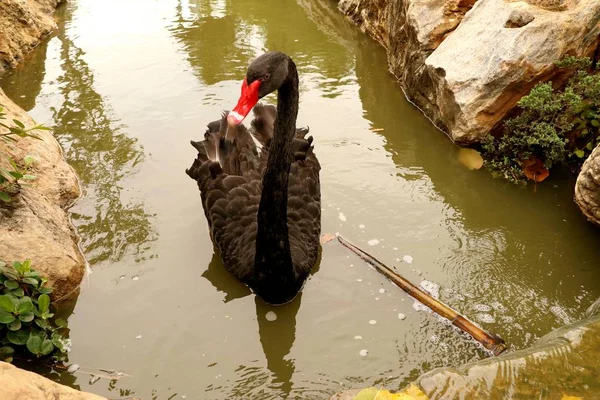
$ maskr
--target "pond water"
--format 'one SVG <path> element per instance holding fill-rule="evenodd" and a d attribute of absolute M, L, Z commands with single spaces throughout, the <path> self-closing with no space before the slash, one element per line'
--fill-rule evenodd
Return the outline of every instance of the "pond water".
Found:
<path fill-rule="evenodd" d="M 430 369 L 488 357 L 476 344 L 427 311 L 415 306 L 413 300 L 335 241 L 323 245 L 320 263 L 297 300 L 282 307 L 266 306 L 227 273 L 212 247 L 196 184 L 184 172 L 196 155 L 188 141 L 201 138 L 207 124 L 236 103 L 247 64 L 267 49 L 283 50 L 296 61 L 301 77 L 299 125 L 310 125 L 321 166 L 323 232 L 338 232 L 485 328 L 504 337 L 511 349 L 525 348 L 548 331 L 578 319 L 600 293 L 600 233 L 580 215 L 572 200 L 574 177 L 557 173 L 541 185 L 521 188 L 493 179 L 483 170 L 471 171 L 459 163 L 459 150 L 409 103 L 387 70 L 384 51 L 342 17 L 333 3 L 325 0 L 118 0 L 73 0 L 58 10 L 59 29 L 38 47 L 20 67 L 1 76 L 0 87 L 38 121 L 53 127 L 68 160 L 80 176 L 84 195 L 71 210 L 91 270 L 77 299 L 65 305 L 73 347 L 68 361 L 82 366 L 78 372 L 43 371 L 63 383 L 112 398 L 135 396 L 145 399 L 324 399 L 340 389 L 379 384 L 395 390 Z M 91 379 L 88 371 L 111 368 L 129 375 L 115 382 Z M 265 318 L 268 311 L 275 311 L 276 321 Z"/>

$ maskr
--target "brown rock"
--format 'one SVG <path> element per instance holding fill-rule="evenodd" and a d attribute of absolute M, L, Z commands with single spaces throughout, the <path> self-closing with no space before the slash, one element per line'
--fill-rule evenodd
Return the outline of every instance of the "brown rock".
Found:
<path fill-rule="evenodd" d="M 537 82 L 550 79 L 561 79 L 553 63 L 567 55 L 593 56 L 597 48 L 600 34 L 600 3 L 596 0 L 539 0 L 517 1 L 493 0 L 339 0 L 338 7 L 364 30 L 386 47 L 390 71 L 399 79 L 408 97 L 439 127 L 447 132 L 454 141 L 461 143 L 477 142 L 498 123 Z"/>
<path fill-rule="evenodd" d="M 600 146 L 597 146 L 584 163 L 577 179 L 575 187 L 575 201 L 585 216 L 596 225 L 600 225 Z"/>
<path fill-rule="evenodd" d="M 89 393 L 78 391 L 69 387 L 61 385 L 41 376 L 31 372 L 19 369 L 10 364 L 0 362 L 0 399 L 5 400 L 47 400 L 51 399 L 70 400 L 106 400 L 106 398 Z"/>
<path fill-rule="evenodd" d="M 51 14 L 62 0 L 2 0 L 0 3 L 0 71 L 8 67 L 14 67 L 23 56 L 38 44 L 40 40 L 51 32 L 56 28 L 56 24 L 52 18 Z"/>
<path fill-rule="evenodd" d="M 58 300 L 75 291 L 79 286 L 85 271 L 85 261 L 78 247 L 78 239 L 64 209 L 75 201 L 79 196 L 80 190 L 77 178 L 73 170 L 63 159 L 61 148 L 50 131 L 36 131 L 42 140 L 20 137 L 16 143 L 10 143 L 0 139 L 0 166 L 7 167 L 6 157 L 10 157 L 14 160 L 21 160 L 28 154 L 36 159 L 32 174 L 36 176 L 30 187 L 23 188 L 9 205 L 0 204 L 0 258 L 8 262 L 31 259 L 33 267 L 49 279 L 49 285 L 54 287 L 53 299 Z M 4 106 L 8 122 L 14 118 L 23 122 L 27 128 L 35 125 L 34 121 L 21 109 L 6 96 L 0 88 L 0 105 Z"/>

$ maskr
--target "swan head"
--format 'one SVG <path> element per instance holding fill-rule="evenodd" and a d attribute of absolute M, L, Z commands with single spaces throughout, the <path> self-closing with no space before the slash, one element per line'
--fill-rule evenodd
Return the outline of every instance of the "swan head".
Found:
<path fill-rule="evenodd" d="M 233 126 L 240 124 L 260 99 L 282 86 L 288 78 L 288 63 L 290 58 L 282 52 L 273 51 L 265 53 L 254 60 L 248 68 L 245 79 L 242 84 L 241 94 L 237 104 L 227 117 L 228 125 Z"/>

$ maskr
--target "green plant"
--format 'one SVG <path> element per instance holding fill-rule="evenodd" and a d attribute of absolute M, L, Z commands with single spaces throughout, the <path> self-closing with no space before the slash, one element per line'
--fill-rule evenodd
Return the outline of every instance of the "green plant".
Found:
<path fill-rule="evenodd" d="M 541 181 L 549 174 L 549 170 L 555 165 L 565 162 L 575 169 L 579 168 L 586 157 L 600 141 L 600 73 L 596 70 L 589 71 L 592 61 L 588 58 L 568 57 L 556 63 L 559 68 L 572 70 L 572 74 L 563 91 L 556 91 L 550 82 L 537 84 L 528 95 L 520 99 L 517 105 L 521 112 L 515 117 L 507 120 L 504 124 L 504 135 L 497 139 L 488 134 L 481 143 L 486 160 L 485 164 L 494 176 L 500 176 L 516 183 L 524 183 L 526 178 Z"/>
<path fill-rule="evenodd" d="M 25 184 L 22 183 L 23 180 L 32 180 L 36 178 L 35 176 L 28 173 L 35 160 L 30 156 L 26 156 L 19 164 L 9 157 L 7 159 L 11 167 L 10 169 L 2 168 L 0 166 L 0 201 L 7 202 L 7 203 L 12 201 L 12 196 L 18 193 Z"/>
<path fill-rule="evenodd" d="M 31 156 L 27 156 L 22 160 L 15 162 L 11 157 L 5 157 L 10 165 L 10 169 L 4 168 L 0 168 L 0 202 L 10 203 L 14 195 L 18 194 L 23 186 L 22 180 L 30 180 L 35 179 L 35 176 L 28 173 L 31 166 L 34 160 Z M 0 133 L 0 138 L 9 142 L 16 142 L 18 138 L 30 137 L 40 140 L 42 139 L 32 132 L 36 130 L 49 130 L 49 128 L 39 125 L 30 128 L 26 128 L 23 122 L 16 119 L 12 120 L 15 125 L 11 126 L 1 121 L 6 120 L 6 114 L 3 107 L 0 104 L 0 127 L 8 130 Z"/>
<path fill-rule="evenodd" d="M 60 333 L 60 329 L 66 327 L 66 322 L 61 319 L 53 319 L 54 314 L 50 312 L 51 303 L 49 295 L 52 290 L 46 286 L 47 279 L 40 276 L 38 272 L 32 269 L 30 261 L 26 260 L 8 265 L 0 260 L 0 360 L 11 362 L 15 354 L 26 351 L 38 357 L 52 355 L 59 360 L 68 353 L 70 346 L 70 340 L 66 338 Z"/>

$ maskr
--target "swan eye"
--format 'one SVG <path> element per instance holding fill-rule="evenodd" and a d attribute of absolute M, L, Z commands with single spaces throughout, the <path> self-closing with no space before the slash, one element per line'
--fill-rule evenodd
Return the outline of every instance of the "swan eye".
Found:
<path fill-rule="evenodd" d="M 268 73 L 263 77 L 263 81 L 266 81 L 270 79 L 271 75 L 272 74 Z"/>

